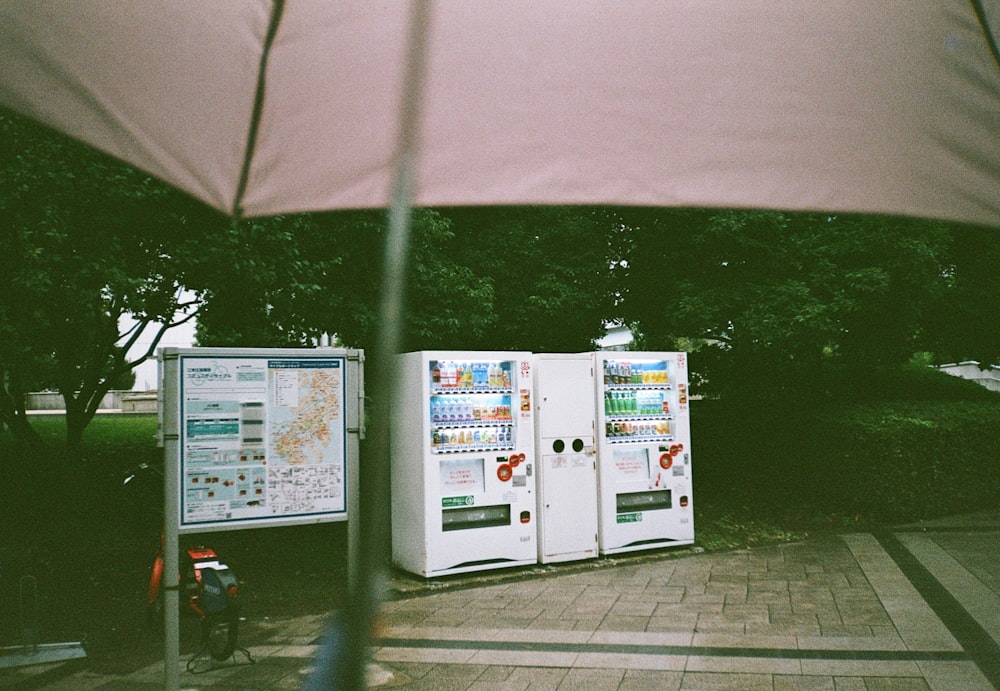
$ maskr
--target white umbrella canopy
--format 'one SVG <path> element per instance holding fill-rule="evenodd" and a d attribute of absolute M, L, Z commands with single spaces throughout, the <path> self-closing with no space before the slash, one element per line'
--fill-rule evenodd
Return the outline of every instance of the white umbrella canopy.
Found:
<path fill-rule="evenodd" d="M 577 0 L 571 3 L 536 0 L 439 0 L 429 7 L 427 26 L 418 36 L 426 63 L 413 90 L 420 104 L 414 121 L 413 196 L 417 205 L 608 203 L 624 205 L 750 207 L 891 213 L 1000 226 L 1000 2 L 996 0 L 876 0 L 861 3 L 844 0 Z M 111 153 L 230 214 L 248 216 L 335 208 L 388 206 L 400 142 L 412 3 L 395 0 L 203 1 L 199 0 L 0 0 L 0 103 Z"/>

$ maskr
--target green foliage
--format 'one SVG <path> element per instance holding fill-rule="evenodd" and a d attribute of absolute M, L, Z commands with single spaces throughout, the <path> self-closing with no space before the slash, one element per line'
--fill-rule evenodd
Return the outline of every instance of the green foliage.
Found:
<path fill-rule="evenodd" d="M 340 342 L 353 347 L 370 347 L 375 331 L 381 292 L 386 221 L 383 211 L 348 211 L 274 218 L 244 223 L 231 234 L 232 249 L 237 258 L 227 266 L 220 266 L 202 281 L 206 304 L 199 317 L 198 341 L 200 345 L 270 347 L 313 344 L 324 334 L 335 334 Z M 455 259 L 450 221 L 434 210 L 413 211 L 410 267 L 406 282 L 408 304 L 405 340 L 407 348 L 447 347 L 462 338 L 479 333 L 492 317 L 492 293 L 489 284 Z"/>
<path fill-rule="evenodd" d="M 540 351 L 586 350 L 603 332 L 603 323 L 615 304 L 610 265 L 609 223 L 593 210 L 556 208 L 506 209 L 414 209 L 409 267 L 406 279 L 407 301 L 404 349 L 524 349 Z M 355 347 L 371 347 L 381 290 L 386 222 L 382 212 L 327 212 L 244 224 L 233 235 L 233 248 L 241 253 L 229 265 L 218 267 L 204 282 L 206 304 L 199 317 L 199 345 L 306 345 L 325 333 L 336 334 L 340 342 Z"/>
<path fill-rule="evenodd" d="M 994 461 L 1000 444 L 1000 396 L 977 385 L 930 369 L 906 367 L 874 371 L 867 386 L 859 375 L 828 382 L 822 398 L 797 399 L 773 404 L 751 399 L 695 402 L 692 407 L 692 425 L 697 457 L 695 470 L 698 504 L 713 520 L 744 525 L 752 519 L 762 526 L 791 526 L 800 530 L 826 530 L 895 523 L 994 507 L 1000 499 L 1000 469 Z"/>
<path fill-rule="evenodd" d="M 1000 469 L 994 461 L 996 449 L 1000 447 L 1000 397 L 989 403 L 956 402 L 942 403 L 919 402 L 871 404 L 829 415 L 825 427 L 827 439 L 837 438 L 837 446 L 822 448 L 817 461 L 826 472 L 819 480 L 832 488 L 828 502 L 835 498 L 848 512 L 868 515 L 877 520 L 906 520 L 927 518 L 950 512 L 980 510 L 995 507 L 1000 499 Z M 852 480 L 849 487 L 834 469 L 847 470 Z"/>
<path fill-rule="evenodd" d="M 921 345 L 934 316 L 949 293 L 949 280 L 941 265 L 952 245 L 952 232 L 938 223 L 896 218 L 702 210 L 623 211 L 623 223 L 633 230 L 624 311 L 628 322 L 638 324 L 650 346 L 672 348 L 681 338 L 702 340 L 697 358 L 699 374 L 707 378 L 709 392 L 758 389 L 784 378 L 809 378 L 819 366 L 837 365 L 867 368 L 906 362 Z"/>
<path fill-rule="evenodd" d="M 23 412 L 23 393 L 45 387 L 58 389 L 67 403 L 67 443 L 74 448 L 105 392 L 113 385 L 121 382 L 135 363 L 127 362 L 118 319 L 129 312 L 142 322 L 171 320 L 179 308 L 177 300 L 183 279 L 184 240 L 195 224 L 209 217 L 200 206 L 143 175 L 92 150 L 17 117 L 0 112 L 0 218 L 0 381 L 0 418 L 23 431 L 28 427 Z"/>
<path fill-rule="evenodd" d="M 987 364 L 1000 363 L 1000 233 L 996 229 L 969 227 L 957 227 L 952 229 L 953 240 L 941 262 L 948 289 L 930 314 L 924 337 L 927 349 L 935 353 L 937 363 L 974 360 Z"/>
<path fill-rule="evenodd" d="M 573 352 L 591 349 L 593 341 L 603 336 L 603 324 L 615 315 L 616 294 L 613 261 L 616 257 L 614 220 L 598 209 L 567 207 L 534 207 L 512 208 L 485 207 L 442 210 L 443 214 L 454 220 L 456 259 L 491 283 L 494 313 L 485 329 L 478 333 L 464 334 L 455 347 L 475 349 L 516 349 L 543 352 Z"/>

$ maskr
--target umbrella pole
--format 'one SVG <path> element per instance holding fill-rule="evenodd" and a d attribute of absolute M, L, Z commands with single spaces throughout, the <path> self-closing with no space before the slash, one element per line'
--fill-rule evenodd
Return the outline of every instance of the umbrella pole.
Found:
<path fill-rule="evenodd" d="M 397 380 L 397 355 L 400 350 L 405 322 L 404 310 L 413 192 L 413 170 L 430 9 L 430 0 L 417 0 L 413 5 L 401 112 L 397 156 L 388 221 L 379 317 L 370 370 L 373 374 L 371 397 L 374 404 L 367 442 L 367 455 L 362 464 L 360 535 L 357 564 L 352 567 L 351 594 L 341 621 L 334 621 L 317 658 L 316 668 L 307 689 L 361 689 L 367 686 L 365 676 L 369 645 L 379 605 L 384 596 L 391 553 L 390 441 L 389 436 L 392 408 L 392 383 Z"/>

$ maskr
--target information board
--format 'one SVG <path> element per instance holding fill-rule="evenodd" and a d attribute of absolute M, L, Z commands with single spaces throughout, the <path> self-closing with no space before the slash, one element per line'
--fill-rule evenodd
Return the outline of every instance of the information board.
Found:
<path fill-rule="evenodd" d="M 232 524 L 266 522 L 278 517 L 335 520 L 340 513 L 346 518 L 347 430 L 345 406 L 346 357 L 296 355 L 287 357 L 269 356 L 180 356 L 178 360 L 179 378 L 179 475 L 180 527 L 211 526 L 216 529 Z"/>

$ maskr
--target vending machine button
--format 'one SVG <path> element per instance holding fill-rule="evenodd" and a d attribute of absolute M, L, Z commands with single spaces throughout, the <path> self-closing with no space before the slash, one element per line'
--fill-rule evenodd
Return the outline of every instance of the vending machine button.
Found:
<path fill-rule="evenodd" d="M 659 461 L 660 466 L 664 469 L 671 469 L 673 456 L 669 452 L 661 454 Z"/>
<path fill-rule="evenodd" d="M 498 478 L 503 482 L 509 481 L 513 475 L 513 471 L 510 465 L 506 463 L 498 466 L 497 473 Z"/>

